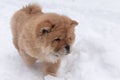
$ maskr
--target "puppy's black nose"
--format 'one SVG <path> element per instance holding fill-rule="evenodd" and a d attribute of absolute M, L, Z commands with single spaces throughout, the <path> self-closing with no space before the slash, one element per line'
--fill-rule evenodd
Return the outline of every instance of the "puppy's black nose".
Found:
<path fill-rule="evenodd" d="M 65 47 L 67 54 L 71 53 L 70 52 L 70 47 L 71 46 L 67 45 Z"/>

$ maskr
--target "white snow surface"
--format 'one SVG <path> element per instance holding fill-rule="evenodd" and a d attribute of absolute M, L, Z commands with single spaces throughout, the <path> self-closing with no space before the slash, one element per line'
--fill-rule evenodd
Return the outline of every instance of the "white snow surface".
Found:
<path fill-rule="evenodd" d="M 34 66 L 33 68 L 29 68 L 23 61 L 19 55 L 17 51 L 13 45 L 12 40 L 11 28 L 10 23 L 12 15 L 18 10 L 24 6 L 31 3 L 37 3 L 41 5 L 44 12 L 53 12 L 68 16 L 73 19 L 78 21 L 79 25 L 75 28 L 76 38 L 72 53 L 65 58 L 62 63 L 58 75 L 58 77 L 47 76 L 46 75 L 45 80 L 120 80 L 120 27 L 120 0 L 0 0 L 0 80 L 42 80 L 42 76 L 41 69 L 39 65 Z"/>

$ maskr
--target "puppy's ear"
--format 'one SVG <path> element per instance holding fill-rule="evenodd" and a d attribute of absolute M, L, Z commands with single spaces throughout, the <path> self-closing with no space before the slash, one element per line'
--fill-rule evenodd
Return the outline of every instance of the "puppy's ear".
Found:
<path fill-rule="evenodd" d="M 72 20 L 71 23 L 71 25 L 75 27 L 76 26 L 78 25 L 78 22 L 74 20 Z"/>
<path fill-rule="evenodd" d="M 42 27 L 40 30 L 41 35 L 42 35 L 46 34 L 50 32 L 50 27 L 45 26 L 47 27 Z"/>
<path fill-rule="evenodd" d="M 53 30 L 54 26 L 49 20 L 45 20 L 47 21 L 40 22 L 37 26 L 36 31 L 37 36 L 36 34 L 37 38 L 39 36 L 44 36 L 48 34 Z"/>

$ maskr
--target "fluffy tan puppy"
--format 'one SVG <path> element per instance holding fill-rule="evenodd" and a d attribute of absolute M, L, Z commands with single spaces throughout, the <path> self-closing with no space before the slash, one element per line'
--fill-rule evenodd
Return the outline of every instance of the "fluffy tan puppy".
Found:
<path fill-rule="evenodd" d="M 65 16 L 56 14 L 54 13 L 43 13 L 38 5 L 34 4 L 33 5 L 29 5 L 19 10 L 13 15 L 12 20 L 12 25 L 13 41 L 15 46 L 19 52 L 26 64 L 30 65 L 34 63 L 35 63 L 36 60 L 40 60 L 42 62 L 43 66 L 44 75 L 50 74 L 51 75 L 55 76 L 57 75 L 57 71 L 60 65 L 61 59 L 66 55 L 70 53 L 72 46 L 73 43 L 75 39 L 74 29 L 77 24 L 78 24 L 75 20 L 71 20 L 71 19 Z"/>

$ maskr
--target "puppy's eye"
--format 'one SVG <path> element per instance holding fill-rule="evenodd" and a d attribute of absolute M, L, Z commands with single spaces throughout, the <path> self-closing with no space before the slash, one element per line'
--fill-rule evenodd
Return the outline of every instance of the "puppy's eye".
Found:
<path fill-rule="evenodd" d="M 53 40 L 59 42 L 60 40 L 60 38 L 57 38 Z"/>
<path fill-rule="evenodd" d="M 52 25 L 52 28 L 56 27 L 54 26 L 56 25 Z"/>
<path fill-rule="evenodd" d="M 48 33 L 48 30 L 44 29 L 42 31 L 43 34 Z"/>
<path fill-rule="evenodd" d="M 52 32 L 54 29 L 55 25 L 52 25 L 51 30 Z"/>

